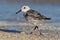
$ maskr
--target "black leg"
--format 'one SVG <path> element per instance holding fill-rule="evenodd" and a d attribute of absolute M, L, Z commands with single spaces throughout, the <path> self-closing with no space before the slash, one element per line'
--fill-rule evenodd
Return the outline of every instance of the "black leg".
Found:
<path fill-rule="evenodd" d="M 38 26 L 34 26 L 36 27 L 32 30 L 38 29 Z"/>
<path fill-rule="evenodd" d="M 38 26 L 35 26 L 33 30 L 39 29 L 38 28 Z M 32 34 L 34 32 L 29 33 Z"/>
<path fill-rule="evenodd" d="M 39 26 L 35 26 L 33 30 L 31 33 L 30 31 L 30 34 L 33 34 L 33 32 L 34 31 L 37 29 L 38 29 L 38 31 L 37 31 L 39 35 L 44 35 L 40 32 L 39 31 L 38 27 Z"/>

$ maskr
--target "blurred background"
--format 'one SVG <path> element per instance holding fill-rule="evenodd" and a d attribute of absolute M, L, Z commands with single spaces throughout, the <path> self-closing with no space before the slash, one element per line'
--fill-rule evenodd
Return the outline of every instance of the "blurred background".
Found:
<path fill-rule="evenodd" d="M 52 19 L 49 21 L 45 23 L 49 24 L 48 23 L 53 25 L 53 24 L 58 26 L 54 26 L 54 27 L 58 28 L 59 27 L 60 29 L 60 0 L 0 0 L 0 30 L 1 29 L 15 30 L 22 30 L 20 29 L 24 27 L 16 26 L 14 26 L 14 27 L 10 25 L 11 26 L 1 26 L 2 25 L 8 22 L 8 23 L 12 24 L 16 24 L 20 22 L 18 21 L 24 20 L 22 21 L 26 21 L 21 11 L 21 14 L 16 15 L 16 12 L 22 7 L 20 6 L 27 5 L 31 7 L 29 8 L 36 10 L 47 17 L 50 17 Z M 47 30 L 42 31 L 45 32 Z M 48 29 L 47 32 L 49 32 Z M 52 25 L 51 28 L 52 27 L 53 27 Z M 48 25 L 48 27 L 49 27 L 49 26 Z M 52 28 L 52 29 L 53 29 L 54 28 Z"/>
<path fill-rule="evenodd" d="M 21 8 L 21 6 L 23 6 L 23 5 L 27 5 L 31 7 L 31 9 L 37 10 L 38 12 L 40 12 L 41 14 L 46 15 L 47 17 L 51 17 L 53 21 L 57 23 L 57 22 L 60 23 L 60 1 L 59 0 L 0 0 L 0 19 L 1 21 L 10 21 L 11 22 L 11 21 L 15 21 L 16 22 L 16 21 L 18 19 L 19 21 L 20 19 L 24 19 L 24 18 L 22 14 L 18 14 L 18 16 L 16 16 L 15 12 L 16 13 L 16 11 L 18 11 Z M 20 18 L 20 17 L 22 17 Z M 56 22 L 56 21 L 58 21 Z M 17 17 L 18 17 L 18 18 Z"/>

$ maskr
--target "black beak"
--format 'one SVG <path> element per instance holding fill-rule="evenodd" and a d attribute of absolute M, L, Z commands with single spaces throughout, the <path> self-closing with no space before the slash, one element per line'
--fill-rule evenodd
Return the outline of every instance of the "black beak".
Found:
<path fill-rule="evenodd" d="M 21 13 L 21 8 L 20 10 L 16 12 L 17 15 L 20 11 Z"/>

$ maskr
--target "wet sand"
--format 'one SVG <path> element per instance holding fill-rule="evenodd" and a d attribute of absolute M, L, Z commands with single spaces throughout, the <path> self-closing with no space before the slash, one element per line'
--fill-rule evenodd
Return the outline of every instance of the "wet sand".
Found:
<path fill-rule="evenodd" d="M 24 33 L 25 32 L 17 33 L 5 32 L 0 31 L 0 40 L 58 40 L 54 37 L 49 37 L 41 35 L 28 34 Z"/>
<path fill-rule="evenodd" d="M 26 23 L 23 22 L 21 23 L 22 22 L 15 24 L 14 23 L 4 23 L 4 22 L 0 22 L 0 40 L 57 40 L 60 39 L 60 32 L 58 30 L 60 30 L 60 27 L 54 27 L 58 25 L 53 25 L 51 24 L 51 25 L 46 24 L 45 26 L 41 25 L 42 27 L 39 28 L 44 30 L 51 30 L 52 32 L 48 32 L 48 34 L 45 34 L 43 33 L 44 35 L 26 34 L 27 33 L 21 32 L 21 33 L 18 33 L 18 31 L 15 31 L 15 30 L 8 30 L 8 28 L 10 28 L 11 25 L 13 27 L 14 26 L 15 27 L 16 26 L 17 27 L 17 26 L 33 26 L 33 25 L 31 25 L 31 24 L 27 25 Z M 55 30 L 55 31 L 52 31 L 52 30 Z M 42 31 L 45 32 L 45 31 Z M 6 32 L 6 31 L 8 31 Z M 24 30 L 25 31 L 25 30 Z M 11 32 L 10 32 L 11 31 Z M 36 32 L 35 32 L 36 33 Z"/>

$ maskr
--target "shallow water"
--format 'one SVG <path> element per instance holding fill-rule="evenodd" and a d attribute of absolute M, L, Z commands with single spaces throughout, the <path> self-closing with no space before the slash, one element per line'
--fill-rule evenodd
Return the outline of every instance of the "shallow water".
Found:
<path fill-rule="evenodd" d="M 32 9 L 36 10 L 47 17 L 50 17 L 51 19 L 50 24 L 52 21 L 53 24 L 58 23 L 60 24 L 60 5 L 58 4 L 53 4 L 47 3 L 44 3 L 40 4 L 35 4 L 37 5 L 33 4 L 28 4 L 31 8 Z M 18 20 L 23 19 L 24 21 L 24 18 L 22 12 L 20 12 L 22 13 L 17 15 L 15 14 L 17 10 L 18 11 L 21 7 L 23 5 L 25 5 L 20 3 L 20 4 L 7 3 L 5 1 L 4 3 L 0 3 L 0 11 L 1 9 L 0 14 L 0 21 L 11 21 L 16 22 Z"/>

